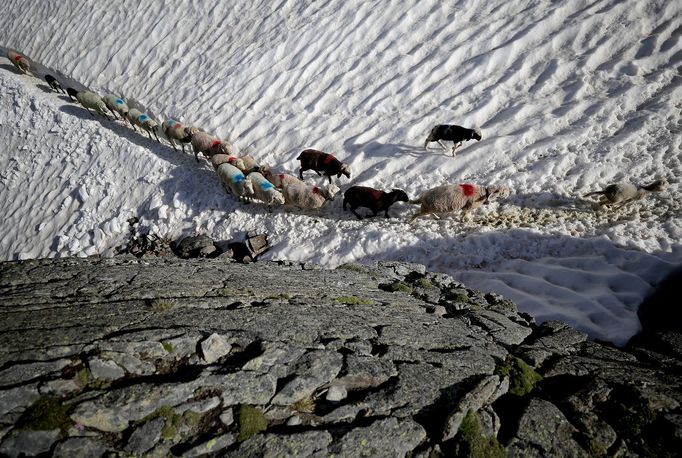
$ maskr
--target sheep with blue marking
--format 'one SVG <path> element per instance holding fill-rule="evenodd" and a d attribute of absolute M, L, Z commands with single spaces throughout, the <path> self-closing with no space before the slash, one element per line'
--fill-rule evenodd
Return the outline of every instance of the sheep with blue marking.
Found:
<path fill-rule="evenodd" d="M 132 124 L 135 131 L 135 124 L 142 129 L 147 131 L 150 139 L 152 139 L 151 133 L 153 133 L 156 138 L 157 142 L 161 143 L 160 142 L 157 135 L 156 130 L 158 130 L 158 123 L 148 115 L 135 108 L 129 109 L 128 117 Z"/>
<path fill-rule="evenodd" d="M 283 194 L 275 188 L 273 184 L 266 179 L 260 172 L 252 172 L 246 177 L 253 182 L 254 197 L 264 202 L 268 206 L 268 211 L 272 211 L 272 206 L 277 205 L 283 205 L 285 201 Z"/>
<path fill-rule="evenodd" d="M 117 117 L 116 112 L 120 115 L 125 122 L 130 122 L 127 118 L 129 112 L 129 108 L 126 103 L 123 99 L 112 94 L 107 94 L 103 99 L 106 106 L 111 112 L 115 118 Z"/>
<path fill-rule="evenodd" d="M 228 163 L 223 163 L 218 166 L 216 171 L 223 186 L 233 194 L 240 200 L 246 201 L 246 199 L 254 195 L 254 189 L 252 180 L 244 176 L 244 174 L 236 167 Z"/>

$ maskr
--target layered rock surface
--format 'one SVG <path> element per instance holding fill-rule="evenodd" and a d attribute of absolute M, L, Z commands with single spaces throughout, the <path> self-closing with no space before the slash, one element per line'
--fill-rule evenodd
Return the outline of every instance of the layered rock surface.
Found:
<path fill-rule="evenodd" d="M 462 455 L 555 456 L 672 455 L 682 445 L 681 364 L 677 356 L 639 347 L 623 350 L 585 340 L 585 336 L 556 321 L 537 326 L 503 298 L 470 290 L 445 275 L 425 272 L 423 266 L 388 262 L 370 267 L 353 264 L 330 270 L 290 263 L 237 264 L 224 260 L 141 259 L 122 257 L 111 259 L 62 259 L 0 263 L 0 455 L 98 456 L 115 453 L 150 456 L 421 456 Z"/>

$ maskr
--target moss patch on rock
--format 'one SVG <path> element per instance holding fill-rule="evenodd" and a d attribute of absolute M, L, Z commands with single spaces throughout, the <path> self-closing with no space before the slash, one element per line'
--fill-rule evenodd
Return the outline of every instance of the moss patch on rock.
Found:
<path fill-rule="evenodd" d="M 379 288 L 385 291 L 392 292 L 403 292 L 408 294 L 412 294 L 413 289 L 410 285 L 402 281 L 395 281 L 391 283 L 379 285 Z"/>
<path fill-rule="evenodd" d="M 473 410 L 469 410 L 462 422 L 455 440 L 456 440 L 455 456 L 459 457 L 482 458 L 502 458 L 506 456 L 505 449 L 498 441 L 496 437 L 488 437 L 484 435 L 478 415 Z"/>
<path fill-rule="evenodd" d="M 73 406 L 63 405 L 57 397 L 46 397 L 39 399 L 26 409 L 17 422 L 17 427 L 22 428 L 36 430 L 53 430 L 58 429 L 65 433 L 73 423 L 69 415 Z"/>
<path fill-rule="evenodd" d="M 524 396 L 532 390 L 537 382 L 539 382 L 543 377 L 524 361 L 517 357 L 510 357 L 500 366 L 496 368 L 495 373 L 501 377 L 510 377 L 510 385 L 509 392 L 518 396 Z"/>
<path fill-rule="evenodd" d="M 372 300 L 361 298 L 354 296 L 342 296 L 335 299 L 335 300 L 343 304 L 350 305 L 369 305 L 374 304 Z"/>
<path fill-rule="evenodd" d="M 268 422 L 263 413 L 259 408 L 249 405 L 241 405 L 239 412 L 239 431 L 238 440 L 243 441 L 262 431 L 266 430 L 268 426 Z"/>

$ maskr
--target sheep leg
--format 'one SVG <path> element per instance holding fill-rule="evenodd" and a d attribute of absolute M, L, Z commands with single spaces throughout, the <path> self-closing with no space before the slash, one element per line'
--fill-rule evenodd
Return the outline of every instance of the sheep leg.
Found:
<path fill-rule="evenodd" d="M 443 144 L 441 140 L 437 140 L 437 141 L 441 146 L 443 149 L 447 149 L 447 147 Z"/>
<path fill-rule="evenodd" d="M 177 150 L 177 149 L 174 141 L 172 137 L 171 139 L 170 136 L 168 139 L 171 145 L 176 152 Z M 184 144 L 183 146 L 183 153 L 184 151 Z"/>
<path fill-rule="evenodd" d="M 455 150 L 463 144 L 461 142 L 457 143 L 455 143 L 453 142 L 452 154 L 454 158 L 455 154 Z"/>
<path fill-rule="evenodd" d="M 147 131 L 148 135 L 151 141 L 152 138 L 151 133 L 148 129 Z"/>
<path fill-rule="evenodd" d="M 303 171 L 307 170 L 309 169 L 304 169 L 302 166 L 299 172 L 299 176 L 300 180 L 304 181 L 303 180 Z"/>
<path fill-rule="evenodd" d="M 88 107 L 86 107 L 87 110 L 94 119 L 94 115 Z"/>
<path fill-rule="evenodd" d="M 351 205 L 351 212 L 359 219 L 357 220 L 361 220 L 363 219 L 361 215 L 356 212 L 356 208 L 353 208 Z"/>
<path fill-rule="evenodd" d="M 117 116 L 115 111 L 110 108 L 108 108 L 111 113 L 112 113 L 115 120 L 118 120 L 118 116 Z"/>
<path fill-rule="evenodd" d="M 160 141 L 155 130 L 153 130 L 154 136 L 156 139 L 159 144 L 160 142 Z"/>

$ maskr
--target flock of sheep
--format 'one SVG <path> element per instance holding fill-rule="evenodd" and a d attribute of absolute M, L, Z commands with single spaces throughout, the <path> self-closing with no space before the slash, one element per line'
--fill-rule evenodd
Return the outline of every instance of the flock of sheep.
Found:
<path fill-rule="evenodd" d="M 350 178 L 350 166 L 341 162 L 332 155 L 313 149 L 304 150 L 297 158 L 301 164 L 298 177 L 262 166 L 249 156 L 236 157 L 234 148 L 229 142 L 221 140 L 194 126 L 188 126 L 174 119 L 167 119 L 160 124 L 147 114 L 128 106 L 122 98 L 110 94 L 102 97 L 91 91 L 77 91 L 71 88 L 64 90 L 56 78 L 48 74 L 43 77 L 53 90 L 67 94 L 72 100 L 76 100 L 93 115 L 93 111 L 110 120 L 120 118 L 134 129 L 138 127 L 160 143 L 157 132 L 160 128 L 173 148 L 177 150 L 176 141 L 185 152 L 185 144 L 191 144 L 197 161 L 200 153 L 207 157 L 213 166 L 223 186 L 240 201 L 261 200 L 271 212 L 272 206 L 289 205 L 305 209 L 319 209 L 339 192 L 339 188 L 332 183 L 332 176 Z M 420 205 L 420 209 L 409 221 L 425 215 L 441 215 L 461 210 L 466 214 L 489 201 L 509 197 L 510 191 L 506 185 L 485 186 L 470 184 L 455 184 L 435 187 L 426 191 L 419 198 L 410 200 L 404 191 L 397 189 L 387 192 L 364 186 L 352 186 L 344 192 L 343 209 L 349 209 L 359 219 L 363 218 L 356 210 L 361 207 L 369 208 L 374 216 L 383 211 L 388 219 L 388 208 L 397 201 Z M 593 193 L 602 195 L 601 205 L 621 204 L 639 197 L 645 192 L 662 190 L 664 183 L 657 182 L 648 186 L 637 186 L 627 183 L 615 184 L 604 190 Z M 480 129 L 470 129 L 453 125 L 438 125 L 431 130 L 425 142 L 425 149 L 430 142 L 437 142 L 444 148 L 443 140 L 453 142 L 452 155 L 463 141 L 482 139 Z M 6 56 L 21 71 L 32 76 L 29 59 L 11 50 Z M 307 185 L 303 179 L 303 172 L 310 170 L 328 177 L 330 183 L 325 186 Z"/>

